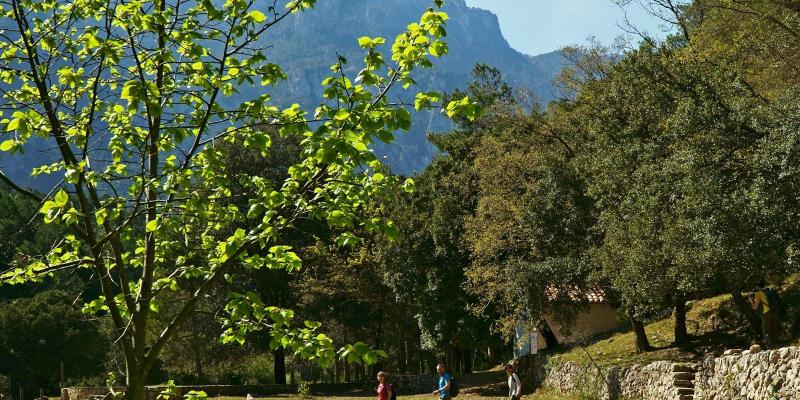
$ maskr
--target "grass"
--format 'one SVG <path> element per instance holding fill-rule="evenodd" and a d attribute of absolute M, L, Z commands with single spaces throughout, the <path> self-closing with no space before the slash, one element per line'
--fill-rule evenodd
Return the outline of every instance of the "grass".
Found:
<path fill-rule="evenodd" d="M 717 353 L 731 346 L 741 347 L 747 344 L 740 339 L 740 323 L 729 294 L 690 303 L 687 312 L 687 329 L 695 338 L 689 346 L 681 347 L 673 347 L 674 322 L 671 316 L 666 316 L 645 326 L 649 342 L 656 350 L 639 354 L 635 350 L 635 337 L 632 331 L 615 333 L 588 345 L 572 347 L 553 357 L 555 361 L 584 363 L 590 362 L 590 357 L 601 366 L 643 364 L 658 360 L 694 361 L 711 353 Z M 727 318 L 726 324 L 720 323 Z"/>
<path fill-rule="evenodd" d="M 578 400 L 578 397 L 574 397 L 562 394 L 549 390 L 540 390 L 537 393 L 523 396 L 524 400 Z M 341 396 L 336 395 L 332 396 L 313 396 L 313 400 L 329 399 L 338 400 L 363 400 L 377 397 L 373 395 L 364 394 L 357 396 L 349 396 L 345 395 Z M 456 399 L 473 400 L 493 400 L 506 399 L 506 396 L 490 396 L 466 392 L 459 395 Z M 409 400 L 437 400 L 436 396 L 429 394 L 424 395 L 398 396 L 398 399 Z M 293 400 L 297 398 L 289 395 L 275 397 L 257 398 L 257 400 Z M 214 400 L 244 400 L 244 398 L 238 397 L 219 397 Z"/>
<path fill-rule="evenodd" d="M 671 315 L 667 315 L 646 325 L 645 329 L 650 343 L 656 350 L 640 353 L 635 352 L 635 338 L 633 333 L 629 331 L 615 333 L 604 337 L 597 338 L 585 345 L 564 349 L 553 357 L 554 362 L 572 361 L 585 364 L 590 362 L 590 357 L 600 366 L 624 366 L 634 364 L 646 364 L 654 361 L 663 360 L 682 362 L 696 362 L 710 355 L 718 355 L 730 348 L 745 348 L 752 344 L 751 334 L 744 318 L 732 302 L 730 294 L 714 297 L 687 303 L 687 329 L 694 338 L 691 342 L 680 347 L 673 345 L 674 329 L 674 320 Z M 791 339 L 785 341 L 783 345 L 800 346 L 800 332 L 796 332 L 800 325 L 800 317 L 796 311 L 800 305 L 800 275 L 788 278 L 782 297 L 784 304 L 790 307 L 785 328 L 793 327 L 794 332 L 789 332 Z"/>
<path fill-rule="evenodd" d="M 504 374 L 501 369 L 496 369 L 460 376 L 462 388 L 457 400 L 493 400 L 506 399 L 507 388 Z M 337 400 L 358 400 L 375 399 L 376 395 L 371 392 L 360 391 L 352 393 L 329 395 L 313 395 L 312 400 L 330 399 Z M 578 397 L 573 397 L 561 394 L 548 390 L 541 390 L 536 393 L 524 396 L 524 400 L 578 400 Z M 398 399 L 407 400 L 438 400 L 437 396 L 430 394 L 419 394 L 417 395 L 398 395 Z M 256 397 L 256 400 L 301 400 L 295 395 L 280 395 L 268 397 Z M 242 397 L 216 397 L 215 400 L 246 400 Z"/>
<path fill-rule="evenodd" d="M 578 398 L 568 396 L 552 391 L 540 391 L 535 394 L 522 396 L 526 400 L 578 400 Z M 468 393 L 458 395 L 457 399 L 474 400 L 493 400 L 506 399 L 506 396 L 486 396 Z M 375 396 L 369 397 L 365 395 L 360 397 L 334 396 L 314 396 L 313 400 L 329 399 L 338 400 L 363 400 L 371 398 L 375 398 Z M 398 396 L 398 399 L 409 400 L 437 400 L 436 396 L 429 394 L 424 395 L 402 396 Z M 258 400 L 293 400 L 293 396 L 281 396 L 279 397 L 256 398 Z M 242 398 L 220 397 L 214 400 L 245 400 Z"/>

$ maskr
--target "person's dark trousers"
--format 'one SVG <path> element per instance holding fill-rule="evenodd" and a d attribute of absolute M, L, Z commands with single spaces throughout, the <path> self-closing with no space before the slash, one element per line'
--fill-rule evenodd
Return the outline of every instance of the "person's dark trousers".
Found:
<path fill-rule="evenodd" d="M 762 314 L 762 327 L 764 339 L 764 344 L 766 349 L 773 349 L 779 339 L 779 337 L 781 326 L 781 321 L 778 312 L 771 310 L 766 313 Z"/>

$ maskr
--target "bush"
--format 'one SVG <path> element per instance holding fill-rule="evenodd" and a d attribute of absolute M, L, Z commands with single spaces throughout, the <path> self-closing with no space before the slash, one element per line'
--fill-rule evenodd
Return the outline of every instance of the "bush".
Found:
<path fill-rule="evenodd" d="M 311 383 L 307 381 L 301 381 L 298 385 L 297 392 L 293 398 L 297 400 L 306 400 L 313 399 L 311 388 Z"/>

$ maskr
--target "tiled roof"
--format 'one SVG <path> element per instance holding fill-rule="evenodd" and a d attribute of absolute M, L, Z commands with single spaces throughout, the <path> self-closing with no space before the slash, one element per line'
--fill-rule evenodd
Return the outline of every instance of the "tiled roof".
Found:
<path fill-rule="evenodd" d="M 593 304 L 605 303 L 606 301 L 605 293 L 602 289 L 598 288 L 581 289 L 576 287 L 567 288 L 567 295 L 573 302 L 587 302 Z M 549 300 L 554 301 L 558 300 L 561 294 L 562 289 L 551 285 L 546 292 Z"/>

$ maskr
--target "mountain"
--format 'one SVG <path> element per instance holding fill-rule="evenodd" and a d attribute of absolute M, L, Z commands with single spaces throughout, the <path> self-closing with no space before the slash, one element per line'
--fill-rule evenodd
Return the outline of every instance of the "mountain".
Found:
<path fill-rule="evenodd" d="M 373 37 L 380 36 L 387 39 L 387 43 L 382 50 L 389 52 L 391 42 L 409 23 L 417 21 L 421 15 L 431 4 L 432 0 L 319 0 L 315 8 L 292 15 L 266 32 L 261 40 L 269 60 L 280 65 L 289 77 L 287 81 L 270 90 L 274 100 L 282 106 L 298 103 L 308 110 L 313 110 L 320 101 L 322 89 L 321 81 L 329 74 L 329 66 L 337 61 L 337 53 L 351 61 L 348 71 L 354 75 L 359 70 L 363 53 L 357 44 L 357 38 L 365 35 Z M 536 95 L 543 104 L 553 99 L 555 92 L 551 81 L 568 61 L 557 52 L 531 57 L 514 50 L 503 37 L 497 17 L 489 11 L 467 6 L 464 0 L 448 0 L 444 8 L 451 18 L 447 23 L 449 55 L 435 62 L 435 68 L 417 71 L 415 76 L 419 90 L 448 92 L 465 87 L 475 63 L 485 63 L 500 69 L 508 83 L 515 87 L 527 88 Z M 416 114 L 411 132 L 399 135 L 394 143 L 376 145 L 376 152 L 384 157 L 395 173 L 411 174 L 424 168 L 435 154 L 435 149 L 426 138 L 427 132 L 445 131 L 450 128 L 449 122 L 438 113 Z M 45 147 L 42 143 L 31 143 L 23 157 L 0 154 L 0 169 L 17 181 L 40 190 L 49 190 L 58 181 L 53 177 L 42 177 L 34 181 L 29 178 L 30 168 L 51 162 L 56 158 L 54 149 Z M 255 6 L 265 11 L 273 5 L 273 0 L 256 0 Z M 243 96 L 248 97 L 265 89 L 258 87 Z M 227 102 L 236 102 L 237 98 L 228 98 Z"/>
<path fill-rule="evenodd" d="M 366 35 L 385 37 L 388 43 L 383 50 L 389 51 L 389 44 L 409 23 L 418 21 L 420 15 L 431 4 L 430 0 L 323 0 L 318 2 L 316 8 L 293 16 L 268 34 L 265 40 L 274 46 L 268 54 L 273 54 L 273 60 L 282 66 L 289 76 L 288 82 L 275 89 L 274 98 L 280 102 L 299 102 L 302 106 L 313 107 L 319 100 L 322 89 L 321 80 L 329 74 L 328 66 L 336 61 L 337 52 L 352 62 L 351 72 L 357 72 L 363 53 L 356 43 L 356 38 Z M 555 92 L 552 81 L 568 61 L 557 51 L 533 57 L 515 51 L 503 37 L 497 16 L 488 11 L 467 6 L 464 0 L 448 0 L 444 6 L 451 19 L 447 23 L 449 54 L 436 62 L 433 69 L 418 72 L 415 76 L 421 90 L 451 91 L 465 87 L 475 63 L 485 63 L 498 68 L 512 87 L 528 88 L 544 104 L 554 98 Z M 436 152 L 426 138 L 426 132 L 447 130 L 451 125 L 437 113 L 415 116 L 415 124 L 409 133 L 399 135 L 396 141 L 390 145 L 377 147 L 377 152 L 385 157 L 395 172 L 409 174 L 424 169 Z"/>

